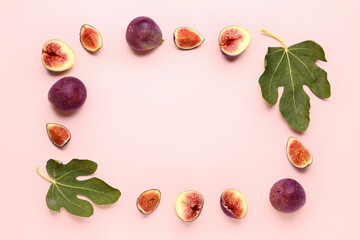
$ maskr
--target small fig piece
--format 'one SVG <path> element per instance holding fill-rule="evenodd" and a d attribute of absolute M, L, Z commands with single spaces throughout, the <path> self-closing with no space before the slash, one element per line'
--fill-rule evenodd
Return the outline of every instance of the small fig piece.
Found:
<path fill-rule="evenodd" d="M 184 50 L 188 50 L 193 49 L 201 45 L 204 41 L 204 37 L 195 30 L 187 27 L 181 27 L 174 30 L 174 39 L 175 45 L 179 48 Z"/>
<path fill-rule="evenodd" d="M 175 210 L 178 217 L 183 221 L 187 222 L 194 221 L 200 214 L 203 208 L 204 202 L 204 198 L 201 193 L 191 190 L 190 191 L 186 191 L 179 194 L 176 199 L 175 204 Z"/>
<path fill-rule="evenodd" d="M 141 16 L 134 19 L 130 22 L 127 28 L 126 33 L 126 40 L 130 47 L 135 51 L 144 52 L 155 48 L 159 46 L 163 41 L 162 37 L 162 33 L 159 27 L 155 22 L 155 21 L 150 18 L 145 16 Z"/>
<path fill-rule="evenodd" d="M 56 109 L 63 111 L 70 111 L 75 110 L 81 107 L 84 103 L 87 97 L 87 93 L 86 88 L 82 81 L 74 77 L 64 77 L 59 80 L 53 84 L 48 93 L 48 99 Z"/>
<path fill-rule="evenodd" d="M 303 207 L 306 201 L 306 196 L 304 188 L 296 180 L 288 178 L 277 181 L 271 188 L 269 196 L 272 206 L 277 210 L 284 213 L 291 213 L 296 211 Z"/>
<path fill-rule="evenodd" d="M 56 146 L 60 148 L 64 147 L 69 141 L 71 139 L 71 135 L 69 130 L 64 126 L 56 123 L 49 123 L 47 124 L 46 125 L 47 133 L 52 143 Z"/>
<path fill-rule="evenodd" d="M 248 209 L 248 205 L 246 200 L 243 194 L 239 191 L 235 189 L 225 189 L 221 195 L 220 200 L 220 204 L 222 209 L 225 214 L 233 218 L 241 219 L 242 218 L 246 216 Z"/>
<path fill-rule="evenodd" d="M 86 24 L 82 26 L 80 32 L 80 40 L 83 47 L 87 50 L 91 52 L 95 52 L 97 51 L 102 47 L 103 43 L 102 37 L 99 31 L 94 27 L 90 25 Z"/>
<path fill-rule="evenodd" d="M 153 212 L 158 206 L 160 202 L 161 198 L 161 194 L 160 190 L 156 189 L 150 189 L 140 194 L 140 195 L 137 199 L 137 206 L 140 212 L 146 215 L 147 215 Z"/>
<path fill-rule="evenodd" d="M 219 43 L 221 51 L 228 57 L 235 57 L 239 55 L 244 51 L 246 50 L 249 45 L 251 41 L 251 37 L 250 32 L 246 29 L 239 26 L 230 26 L 225 28 L 220 32 L 219 37 Z"/>
<path fill-rule="evenodd" d="M 50 40 L 45 43 L 42 49 L 42 62 L 43 64 L 48 70 L 57 72 L 64 71 L 70 68 L 74 65 L 76 57 L 75 54 L 71 48 L 65 43 L 60 40 L 54 39 Z"/>
<path fill-rule="evenodd" d="M 290 137 L 288 140 L 287 145 L 287 154 L 288 158 L 292 165 L 293 165 L 298 168 L 304 168 L 308 166 L 312 163 L 313 159 L 312 155 L 309 150 L 305 147 L 305 145 L 301 143 L 298 139 L 294 137 Z"/>

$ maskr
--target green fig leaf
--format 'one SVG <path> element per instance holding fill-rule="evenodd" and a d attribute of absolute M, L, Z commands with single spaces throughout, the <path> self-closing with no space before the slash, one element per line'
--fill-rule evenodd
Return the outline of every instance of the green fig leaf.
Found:
<path fill-rule="evenodd" d="M 283 90 L 279 106 L 281 114 L 286 120 L 291 128 L 300 131 L 304 131 L 308 128 L 310 120 L 309 114 L 310 108 L 310 99 L 302 87 L 306 84 L 312 92 L 319 98 L 329 98 L 331 94 L 330 85 L 327 79 L 327 73 L 315 64 L 316 60 L 326 61 L 325 54 L 321 46 L 313 41 L 306 41 L 287 47 L 281 39 L 274 35 L 264 30 L 261 31 L 279 40 L 285 47 L 269 47 L 265 60 L 265 70 L 259 80 L 263 98 L 271 105 L 275 105 L 278 98 L 278 88 L 282 86 Z"/>
<path fill-rule="evenodd" d="M 95 162 L 88 160 L 72 159 L 69 163 L 65 164 L 56 160 L 51 159 L 47 161 L 46 169 L 48 174 L 51 178 L 44 176 L 37 168 L 37 171 L 40 175 L 51 183 L 50 188 L 46 196 L 46 201 L 48 208 L 59 213 L 62 206 L 71 214 L 83 217 L 90 217 L 93 213 L 93 207 L 90 202 L 76 197 L 79 195 L 87 197 L 95 204 L 102 205 L 113 204 L 118 200 L 121 194 L 119 190 L 110 186 L 102 180 L 97 178 L 91 178 L 80 181 L 75 178 L 81 176 L 87 176 L 92 174 L 97 170 L 97 165 Z"/>

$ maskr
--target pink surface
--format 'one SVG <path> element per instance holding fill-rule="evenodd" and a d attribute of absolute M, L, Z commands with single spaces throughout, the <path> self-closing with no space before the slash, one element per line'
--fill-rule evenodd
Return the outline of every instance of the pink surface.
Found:
<path fill-rule="evenodd" d="M 358 58 L 359 54 L 359 1 L 275 1 L 160 1 L 60 1 L 0 1 L 1 56 L 0 60 L 1 74 L 2 137 L 0 143 L 1 230 L 0 239 L 227 239 L 359 239 L 360 189 L 358 138 L 360 131 Z M 317 63 L 326 70 L 332 87 L 332 97 L 327 100 L 318 99 L 305 87 L 311 98 L 311 121 L 307 132 L 300 134 L 290 129 L 279 113 L 278 104 L 271 109 L 262 98 L 258 80 L 263 71 L 264 57 L 269 46 L 281 46 L 273 39 L 260 33 L 261 27 L 278 35 L 289 45 L 309 39 L 316 41 L 324 48 L 328 62 Z M 122 195 L 116 204 L 104 207 L 95 206 L 95 214 L 87 219 L 73 216 L 64 211 L 60 213 L 49 211 L 44 200 L 50 184 L 36 174 L 35 168 L 39 166 L 43 173 L 49 157 L 68 163 L 72 158 L 92 159 L 100 165 L 95 175 L 121 190 Z M 79 77 L 87 85 L 88 99 L 80 110 L 69 116 L 60 115 L 52 109 L 47 99 L 47 92 L 54 82 L 65 76 Z M 131 19 L 142 15 L 149 16 L 159 24 L 164 36 L 164 44 L 147 55 L 133 54 L 125 40 L 125 30 Z M 273 209 L 268 199 L 269 191 L 273 183 L 286 176 L 298 180 L 306 190 L 307 202 L 301 210 L 291 215 L 284 215 Z M 61 74 L 52 74 L 45 69 L 40 60 L 41 49 L 46 40 L 60 38 L 74 49 L 77 59 L 73 68 Z M 227 61 L 218 49 L 218 34 L 227 25 L 240 25 L 250 30 L 253 39 L 248 49 L 236 61 Z M 191 223 L 184 223 L 175 215 L 174 204 L 177 194 L 190 188 L 201 192 L 205 198 L 205 206 L 199 218 Z M 236 188 L 245 195 L 249 205 L 248 215 L 242 220 L 229 219 L 219 208 L 220 193 L 227 188 Z M 285 148 L 289 136 L 299 137 L 313 153 L 314 163 L 304 171 L 297 170 L 287 160 Z M 178 26 L 189 26 L 199 31 L 205 38 L 204 45 L 192 51 L 179 51 L 173 43 L 172 33 Z M 103 34 L 104 46 L 97 54 L 91 54 L 84 50 L 79 41 L 80 27 L 86 23 L 94 26 Z M 159 188 L 162 193 L 162 200 L 157 210 L 149 216 L 143 216 L 134 205 L 140 193 L 149 188 Z M 73 138 L 64 149 L 57 149 L 48 139 L 45 128 L 47 122 L 55 122 L 68 126 Z"/>

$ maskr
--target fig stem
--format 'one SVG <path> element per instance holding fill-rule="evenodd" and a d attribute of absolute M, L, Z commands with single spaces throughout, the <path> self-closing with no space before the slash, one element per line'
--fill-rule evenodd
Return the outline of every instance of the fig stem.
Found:
<path fill-rule="evenodd" d="M 51 183 L 55 183 L 55 181 L 54 180 L 47 177 L 42 173 L 40 171 L 38 166 L 36 169 L 36 170 L 39 175 L 43 178 Z"/>
<path fill-rule="evenodd" d="M 261 29 L 261 33 L 262 32 L 275 39 L 279 41 L 284 47 L 285 51 L 289 50 L 288 49 L 287 46 L 283 40 L 277 36 L 271 33 L 264 29 Z"/>

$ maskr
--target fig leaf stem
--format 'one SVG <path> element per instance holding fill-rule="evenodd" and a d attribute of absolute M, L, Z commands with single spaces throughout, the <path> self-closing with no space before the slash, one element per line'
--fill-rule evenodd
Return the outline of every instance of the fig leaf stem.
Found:
<path fill-rule="evenodd" d="M 277 36 L 271 33 L 264 29 L 261 29 L 261 33 L 262 32 L 271 37 L 279 41 L 284 47 L 285 51 L 289 50 L 288 49 L 287 46 L 283 40 Z"/>
<path fill-rule="evenodd" d="M 36 170 L 39 175 L 43 178 L 51 183 L 55 183 L 55 181 L 54 180 L 49 178 L 50 177 L 47 177 L 42 173 L 41 172 L 37 166 Z"/>

